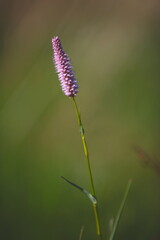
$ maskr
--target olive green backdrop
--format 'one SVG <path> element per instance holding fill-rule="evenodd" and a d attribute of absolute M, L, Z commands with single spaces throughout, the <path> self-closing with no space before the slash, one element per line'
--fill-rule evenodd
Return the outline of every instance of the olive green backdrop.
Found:
<path fill-rule="evenodd" d="M 90 191 L 89 181 L 79 131 L 72 101 L 61 93 L 58 79 L 53 66 L 52 57 L 51 39 L 56 35 L 60 37 L 63 47 L 70 57 L 80 88 L 76 99 L 80 109 L 90 152 L 91 162 L 99 203 L 104 237 L 109 235 L 109 221 L 115 216 L 123 196 L 128 179 L 132 178 L 133 182 L 115 240 L 125 239 L 134 240 L 160 240 L 160 177 L 159 173 L 160 153 L 160 71 L 159 63 L 160 53 L 160 32 L 159 28 L 160 20 L 159 14 L 160 4 L 156 0 L 84 1 L 44 0 L 26 1 L 0 1 L 0 222 L 0 240 L 49 240 L 53 239 L 62 240 L 78 240 L 81 227 L 84 226 L 83 240 L 97 239 L 95 233 L 95 224 L 91 205 L 88 199 L 81 193 L 64 182 L 60 177 L 62 175 Z"/>

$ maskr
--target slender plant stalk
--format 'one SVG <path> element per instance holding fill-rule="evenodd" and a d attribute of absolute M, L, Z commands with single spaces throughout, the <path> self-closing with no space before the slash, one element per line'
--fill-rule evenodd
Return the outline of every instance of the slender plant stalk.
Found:
<path fill-rule="evenodd" d="M 82 240 L 82 238 L 84 230 L 84 226 L 82 226 L 80 231 L 79 240 Z"/>
<path fill-rule="evenodd" d="M 87 195 L 92 202 L 95 217 L 97 234 L 100 240 L 102 240 L 102 234 L 101 230 L 99 213 L 98 209 L 96 196 L 95 191 L 90 163 L 89 157 L 89 153 L 85 137 L 84 130 L 77 104 L 75 98 L 76 94 L 77 96 L 79 85 L 78 87 L 77 81 L 74 75 L 74 74 L 70 60 L 68 56 L 63 49 L 59 38 L 57 36 L 52 39 L 52 46 L 54 53 L 54 60 L 56 71 L 57 71 L 61 86 L 63 91 L 65 95 L 69 97 L 73 100 L 79 125 L 80 129 L 81 138 L 85 156 L 87 165 L 90 182 L 91 188 L 91 193 L 87 191 L 81 187 L 71 182 L 65 178 L 61 177 L 70 184 L 77 188 Z M 129 190 L 131 183 L 132 182 L 129 182 L 123 199 L 114 224 L 109 240 L 113 240 L 114 237 L 116 232 L 117 228 L 125 203 Z"/>
<path fill-rule="evenodd" d="M 84 132 L 83 124 L 82 123 L 81 118 L 76 101 L 74 97 L 72 97 L 74 104 L 78 121 L 78 124 L 80 128 L 80 131 L 82 142 L 83 147 L 86 160 L 88 169 L 88 171 L 90 182 L 92 193 L 92 194 L 96 199 L 95 189 L 93 181 L 92 173 L 91 168 L 89 157 L 89 153 L 85 137 Z M 93 205 L 94 214 L 96 223 L 96 228 L 97 234 L 101 240 L 102 240 L 102 234 L 101 230 L 100 221 L 99 213 L 97 203 L 93 203 L 92 205 Z"/>
<path fill-rule="evenodd" d="M 127 197 L 131 186 L 132 181 L 131 178 L 128 182 L 123 198 L 118 211 L 113 227 L 111 234 L 109 238 L 109 240 L 113 240 L 115 236 L 118 226 L 120 219 L 121 216 L 124 208 Z"/>

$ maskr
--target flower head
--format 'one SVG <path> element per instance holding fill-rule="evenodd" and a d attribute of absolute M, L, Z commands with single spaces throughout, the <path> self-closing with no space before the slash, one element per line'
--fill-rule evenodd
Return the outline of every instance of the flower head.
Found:
<path fill-rule="evenodd" d="M 53 57 L 55 65 L 56 71 L 57 71 L 61 86 L 63 91 L 66 96 L 75 97 L 78 92 L 78 87 L 79 89 L 75 76 L 74 78 L 74 73 L 71 65 L 70 60 L 68 56 L 64 51 L 61 44 L 60 40 L 57 36 L 52 39 L 52 46 L 54 53 L 54 57 Z"/>

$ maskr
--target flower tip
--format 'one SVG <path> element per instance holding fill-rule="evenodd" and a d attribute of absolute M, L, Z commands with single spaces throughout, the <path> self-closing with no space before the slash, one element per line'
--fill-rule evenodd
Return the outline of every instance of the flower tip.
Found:
<path fill-rule="evenodd" d="M 54 36 L 52 39 L 52 42 L 60 38 L 58 36 Z"/>
<path fill-rule="evenodd" d="M 58 36 L 54 36 L 52 39 L 52 44 L 53 48 L 54 46 L 58 40 L 59 43 L 60 41 L 60 40 Z"/>

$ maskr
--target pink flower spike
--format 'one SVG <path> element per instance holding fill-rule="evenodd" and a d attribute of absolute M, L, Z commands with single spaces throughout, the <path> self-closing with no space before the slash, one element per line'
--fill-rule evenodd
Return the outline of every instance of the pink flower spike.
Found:
<path fill-rule="evenodd" d="M 73 97 L 75 97 L 78 92 L 78 88 L 79 88 L 71 65 L 70 60 L 67 54 L 64 52 L 59 38 L 57 36 L 52 39 L 52 46 L 54 53 L 54 57 L 53 57 L 55 65 L 56 73 L 57 71 L 58 75 L 62 89 L 62 90 L 66 96 Z"/>

